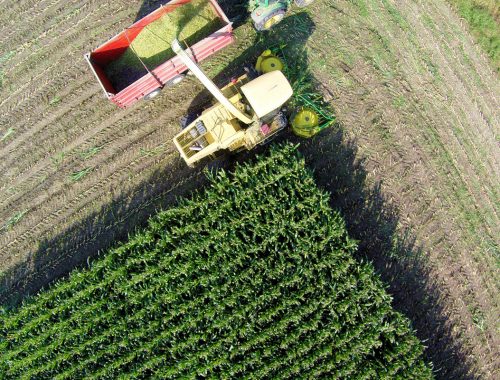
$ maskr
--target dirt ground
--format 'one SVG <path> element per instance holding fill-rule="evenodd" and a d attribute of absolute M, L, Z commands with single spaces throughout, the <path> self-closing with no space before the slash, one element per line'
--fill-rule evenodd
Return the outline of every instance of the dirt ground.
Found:
<path fill-rule="evenodd" d="M 425 340 L 428 360 L 433 361 L 438 379 L 498 377 L 499 337 L 499 171 L 500 82 L 489 63 L 445 1 L 317 0 L 306 13 L 293 13 L 269 38 L 288 41 L 289 46 L 306 44 L 304 53 L 317 83 L 338 113 L 339 125 L 301 144 L 302 150 L 321 185 L 332 193 L 332 203 L 345 215 L 351 234 L 360 241 L 360 256 L 372 260 L 394 296 L 395 307 L 409 315 L 420 338 Z M 0 0 L 0 211 L 0 302 L 8 304 L 43 287 L 144 224 L 150 214 L 175 202 L 175 198 L 199 187 L 204 182 L 201 170 L 186 169 L 171 141 L 182 115 L 210 99 L 199 83 L 191 77 L 149 103 L 143 102 L 122 111 L 105 99 L 82 56 L 160 3 L 154 1 Z M 236 23 L 238 42 L 203 64 L 211 75 L 239 70 L 242 63 L 252 59 L 265 44 L 245 22 L 244 8 L 220 0 Z"/>

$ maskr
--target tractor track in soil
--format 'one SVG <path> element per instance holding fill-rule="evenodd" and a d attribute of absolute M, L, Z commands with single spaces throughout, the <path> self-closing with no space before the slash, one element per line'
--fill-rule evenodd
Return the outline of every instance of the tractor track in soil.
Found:
<path fill-rule="evenodd" d="M 45 85 L 50 84 L 50 81 L 62 77 L 73 70 L 74 65 L 87 68 L 86 64 L 82 58 L 86 51 L 82 48 L 88 45 L 88 38 L 78 30 L 74 30 L 74 34 L 79 34 L 79 39 L 75 41 L 68 41 L 55 38 L 54 41 L 60 41 L 59 45 L 55 47 L 48 53 L 50 56 L 45 59 L 39 59 L 43 57 L 36 57 L 30 66 L 28 59 L 24 59 L 16 65 L 27 65 L 29 67 L 36 65 L 37 70 L 32 70 L 33 74 L 26 82 L 14 91 L 13 91 L 4 99 L 0 103 L 0 107 L 9 102 L 14 103 L 13 106 L 16 107 L 20 105 L 19 96 L 24 100 L 32 100 L 31 95 L 31 89 L 29 87 L 34 85 L 38 90 L 37 81 L 50 73 L 59 74 L 56 76 L 49 76 Z M 12 72 L 7 71 L 4 73 L 8 76 L 17 74 L 13 69 L 18 67 L 14 64 Z M 61 67 L 61 63 L 66 64 L 66 71 L 54 70 Z M 110 31 L 115 30 L 118 22 L 109 26 Z M 20 76 L 26 69 L 20 66 L 18 71 Z M 56 49 L 60 44 L 65 49 Z M 48 65 L 40 64 L 40 62 L 48 62 Z M 55 58 L 49 54 L 56 54 Z M 40 50 L 42 54 L 47 52 Z M 52 53 L 55 49 L 56 53 Z M 75 49 L 77 47 L 82 49 Z"/>

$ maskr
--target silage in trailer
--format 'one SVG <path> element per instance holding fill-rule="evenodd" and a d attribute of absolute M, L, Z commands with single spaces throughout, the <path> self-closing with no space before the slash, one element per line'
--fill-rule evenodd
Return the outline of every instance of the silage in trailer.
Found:
<path fill-rule="evenodd" d="M 273 146 L 267 155 L 250 164 L 239 165 L 233 174 L 222 171 L 210 176 L 210 185 L 206 190 L 180 202 L 177 207 L 159 213 L 150 220 L 149 226 L 93 263 L 89 269 L 79 270 L 27 302 L 17 310 L 3 313 L 0 320 L 0 377 L 5 379 L 152 378 L 214 377 L 219 378 L 387 378 L 429 379 L 433 375 L 422 359 L 423 348 L 411 330 L 408 320 L 391 308 L 391 299 L 370 265 L 358 262 L 352 257 L 357 244 L 348 237 L 343 219 L 329 207 L 329 194 L 318 189 L 294 145 Z"/>
<path fill-rule="evenodd" d="M 176 56 L 171 48 L 171 44 L 174 39 L 178 39 L 186 45 L 191 46 L 215 32 L 224 26 L 224 22 L 218 15 L 208 0 L 193 0 L 168 13 L 165 13 L 162 17 L 148 25 L 135 37 L 123 54 L 108 64 L 105 69 L 106 75 L 117 90 L 121 90 L 131 83 L 135 77 L 144 75 L 145 70 L 153 70 L 163 63 Z"/>

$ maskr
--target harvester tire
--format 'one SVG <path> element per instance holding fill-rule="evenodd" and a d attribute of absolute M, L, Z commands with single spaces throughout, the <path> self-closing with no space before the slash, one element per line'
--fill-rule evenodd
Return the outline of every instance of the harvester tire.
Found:
<path fill-rule="evenodd" d="M 282 21 L 285 16 L 285 11 L 282 9 L 280 9 L 273 12 L 268 15 L 261 21 L 257 23 L 253 23 L 257 31 L 265 31 L 269 30 L 275 25 Z"/>
<path fill-rule="evenodd" d="M 295 0 L 295 4 L 299 7 L 305 7 L 311 4 L 314 0 Z"/>

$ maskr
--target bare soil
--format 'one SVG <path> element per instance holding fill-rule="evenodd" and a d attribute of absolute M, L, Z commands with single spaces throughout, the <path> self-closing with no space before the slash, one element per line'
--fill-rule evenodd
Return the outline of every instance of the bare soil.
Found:
<path fill-rule="evenodd" d="M 410 317 L 420 338 L 426 340 L 428 360 L 433 361 L 438 378 L 497 378 L 499 373 L 499 220 L 500 158 L 497 146 L 500 126 L 500 82 L 482 51 L 475 45 L 466 28 L 445 1 L 339 0 L 317 0 L 305 14 L 296 9 L 268 38 L 288 42 L 290 48 L 305 45 L 305 54 L 315 80 L 338 114 L 339 124 L 309 140 L 297 140 L 320 184 L 332 193 L 332 204 L 343 212 L 351 234 L 360 241 L 360 257 L 370 259 L 389 286 L 396 307 Z M 140 227 L 155 210 L 173 204 L 177 196 L 184 195 L 204 184 L 201 170 L 189 170 L 179 158 L 172 142 L 180 117 L 211 99 L 196 80 L 189 78 L 149 103 L 142 102 L 124 111 L 105 100 L 82 56 L 161 3 L 157 1 L 0 0 L 0 59 L 3 83 L 0 89 L 0 140 L 10 127 L 14 131 L 0 143 L 0 302 L 6 305 L 40 289 Z M 247 23 L 242 2 L 220 1 L 236 22 L 238 42 L 203 64 L 220 85 L 266 47 Z M 84 177 L 74 182 L 70 175 L 89 169 Z M 18 213 L 25 213 L 14 225 L 2 229 Z"/>

